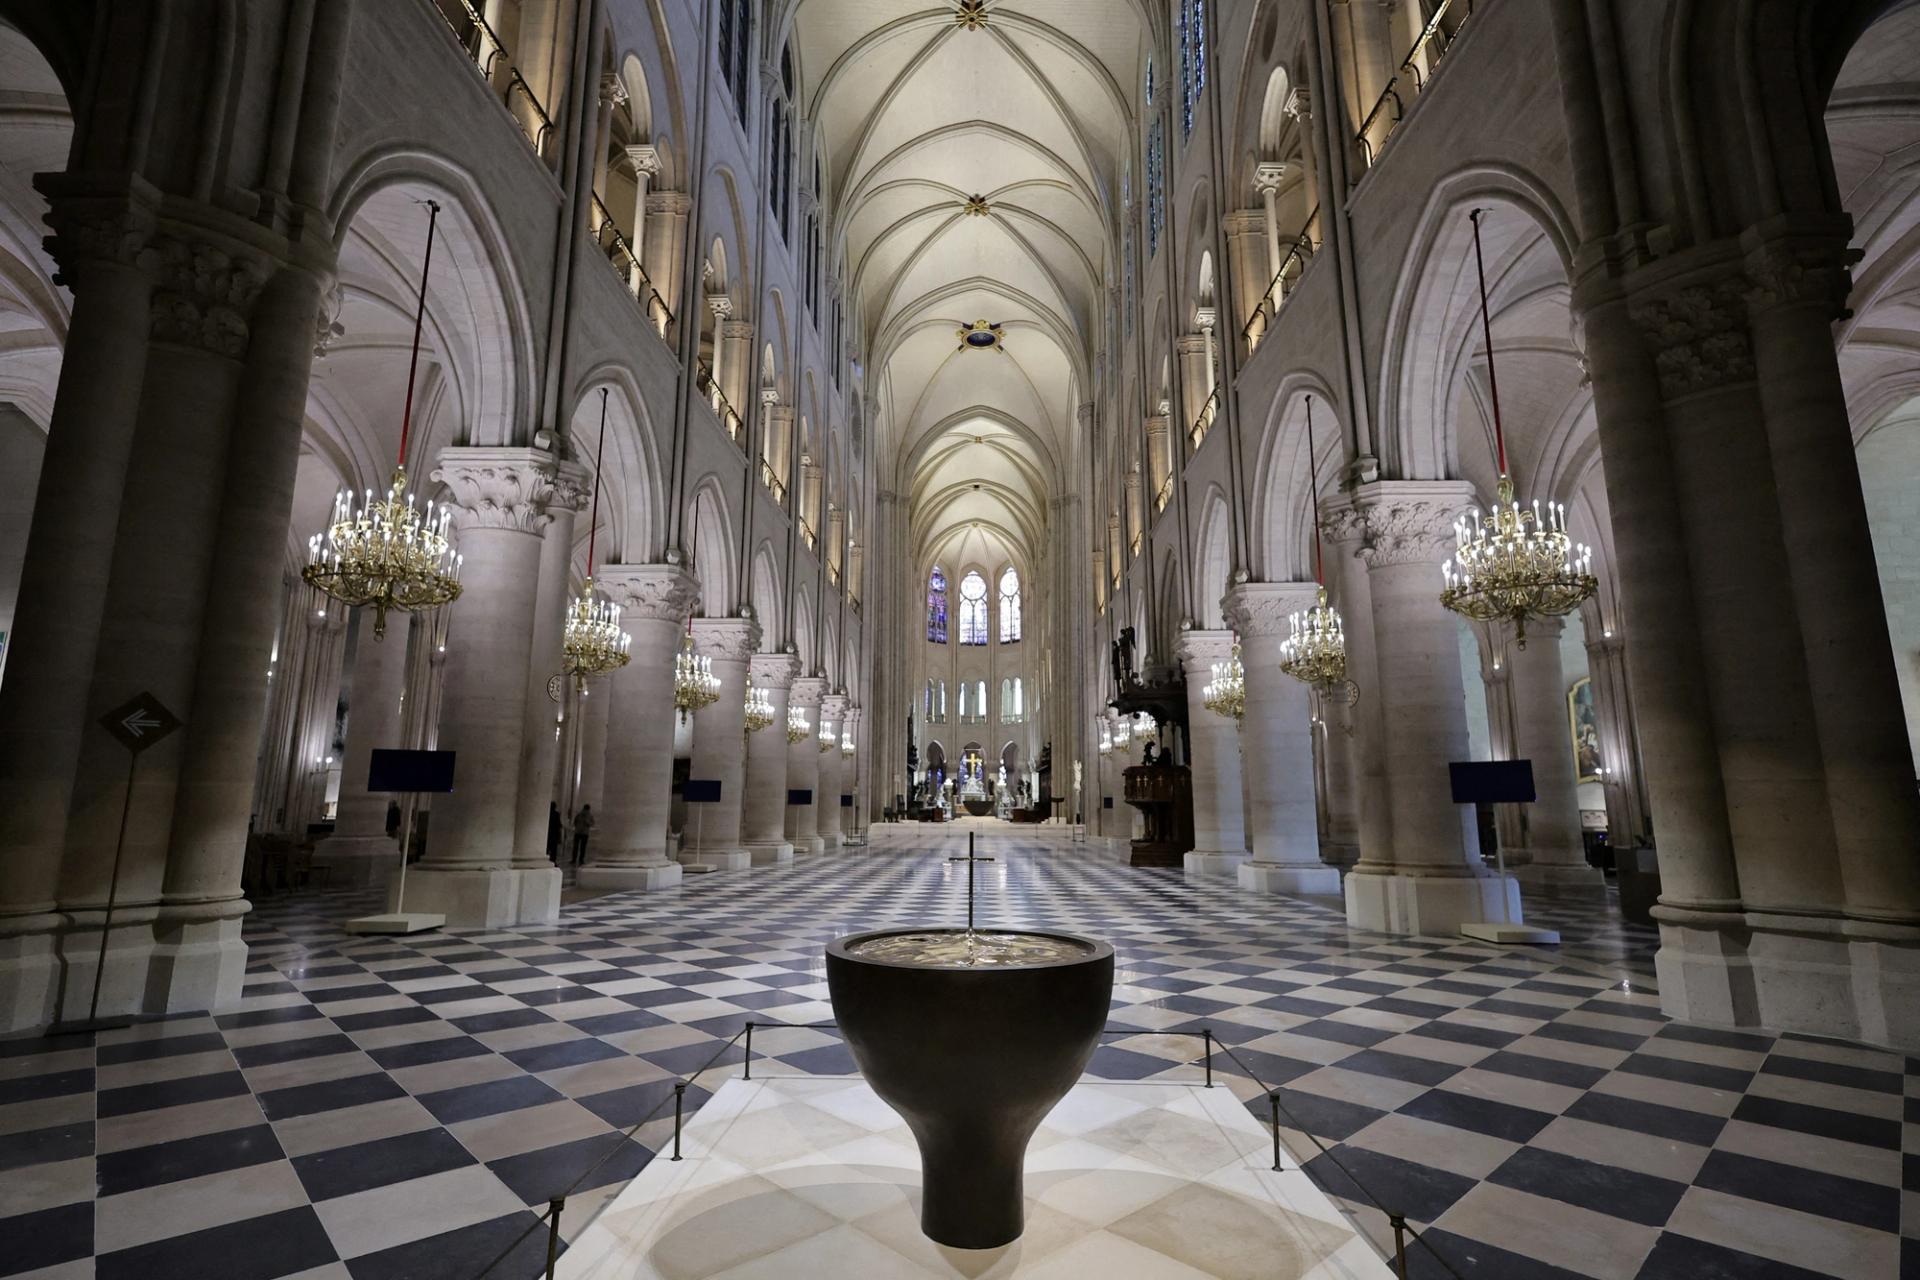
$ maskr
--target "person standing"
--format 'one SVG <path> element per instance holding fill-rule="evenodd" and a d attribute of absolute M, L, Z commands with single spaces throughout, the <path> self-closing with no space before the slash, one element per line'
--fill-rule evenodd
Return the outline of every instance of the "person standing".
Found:
<path fill-rule="evenodd" d="M 556 802 L 550 800 L 550 808 L 546 842 L 546 851 L 550 861 L 556 864 L 562 837 L 562 818 Z"/>
<path fill-rule="evenodd" d="M 573 849 L 572 864 L 578 866 L 583 863 L 589 836 L 595 820 L 589 804 L 584 804 L 574 817 L 573 824 Z"/>

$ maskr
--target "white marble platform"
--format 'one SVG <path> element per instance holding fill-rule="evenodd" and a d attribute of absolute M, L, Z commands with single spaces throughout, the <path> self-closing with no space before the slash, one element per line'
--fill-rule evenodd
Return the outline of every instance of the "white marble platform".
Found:
<path fill-rule="evenodd" d="M 1027 1229 L 1021 1240 L 997 1250 L 955 1250 L 927 1241 L 918 1228 L 919 1167 L 911 1133 L 859 1078 L 792 1077 L 725 1083 L 685 1129 L 681 1163 L 658 1157 L 578 1236 L 559 1263 L 562 1280 L 1005 1280 L 1391 1280 L 1391 1270 L 1287 1155 L 1285 1172 L 1271 1171 L 1271 1137 L 1225 1087 L 1082 1081 L 1055 1110 L 1030 1144 L 1026 1169 Z"/>

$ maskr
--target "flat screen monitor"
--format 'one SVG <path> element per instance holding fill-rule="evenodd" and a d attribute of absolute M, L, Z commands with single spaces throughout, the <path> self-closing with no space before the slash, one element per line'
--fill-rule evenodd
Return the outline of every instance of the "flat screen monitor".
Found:
<path fill-rule="evenodd" d="M 684 800 L 688 803 L 720 803 L 722 783 L 720 779 L 695 779 L 689 778 L 684 785 Z"/>
<path fill-rule="evenodd" d="M 455 752 L 397 749 L 374 749 L 371 753 L 367 790 L 376 793 L 451 793 L 454 789 Z"/>
<path fill-rule="evenodd" d="M 1453 802 L 1459 804 L 1512 803 L 1531 803 L 1537 798 L 1530 760 L 1451 762 L 1449 768 Z"/>

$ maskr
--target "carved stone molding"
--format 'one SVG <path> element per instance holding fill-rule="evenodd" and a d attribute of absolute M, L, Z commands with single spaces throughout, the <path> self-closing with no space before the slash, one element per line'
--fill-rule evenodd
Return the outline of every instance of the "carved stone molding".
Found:
<path fill-rule="evenodd" d="M 1380 481 L 1355 488 L 1349 504 L 1327 514 L 1338 520 L 1357 515 L 1362 522 L 1358 554 L 1369 569 L 1406 564 L 1437 564 L 1451 555 L 1457 544 L 1453 523 L 1474 504 L 1474 489 L 1465 481 Z M 1352 536 L 1344 530 L 1339 540 Z"/>
<path fill-rule="evenodd" d="M 827 683 L 823 677 L 798 677 L 793 681 L 790 696 L 790 705 L 806 708 L 816 708 L 820 706 L 826 693 Z"/>
<path fill-rule="evenodd" d="M 1310 582 L 1248 582 L 1230 589 L 1222 599 L 1223 613 L 1226 619 L 1243 638 L 1284 639 L 1290 634 L 1290 617 L 1293 613 L 1310 608 L 1317 598 L 1318 585 Z"/>
<path fill-rule="evenodd" d="M 654 144 L 630 144 L 625 147 L 625 155 L 637 174 L 645 174 L 651 178 L 658 175 L 663 167 L 658 149 Z"/>
<path fill-rule="evenodd" d="M 154 229 L 155 219 L 151 208 L 125 197 L 63 197 L 53 195 L 46 218 L 55 233 L 43 238 L 43 246 L 58 264 L 53 282 L 72 289 L 84 263 L 101 262 L 122 265 L 134 265 Z"/>
<path fill-rule="evenodd" d="M 675 191 L 651 191 L 647 198 L 646 210 L 650 219 L 656 216 L 684 216 L 689 212 L 691 201 L 686 193 Z"/>
<path fill-rule="evenodd" d="M 820 700 L 820 719 L 823 724 L 829 722 L 837 724 L 842 721 L 848 710 L 848 697 L 844 694 L 827 693 Z"/>
<path fill-rule="evenodd" d="M 764 688 L 786 690 L 792 686 L 799 671 L 799 663 L 797 657 L 787 654 L 771 654 L 759 653 L 750 658 L 750 671 L 753 684 Z"/>
<path fill-rule="evenodd" d="M 1664 395 L 1670 399 L 1706 391 L 1755 376 L 1749 333 L 1746 295 L 1752 286 L 1744 274 L 1730 274 L 1716 281 L 1687 285 L 1635 301 L 1629 313 L 1652 350 Z"/>
<path fill-rule="evenodd" d="M 1189 679 L 1205 680 L 1210 677 L 1212 664 L 1228 659 L 1237 640 L 1234 631 L 1190 630 L 1181 633 L 1176 643 L 1176 653 Z"/>
<path fill-rule="evenodd" d="M 139 264 L 155 282 L 150 315 L 150 335 L 158 341 L 196 347 L 220 356 L 243 357 L 248 346 L 250 313 L 271 271 L 266 255 L 234 243 L 217 243 L 210 237 L 163 228 L 150 236 L 137 255 Z"/>
<path fill-rule="evenodd" d="M 761 631 L 758 621 L 750 618 L 696 618 L 691 622 L 695 652 L 717 660 L 748 661 L 754 656 L 760 645 Z"/>
<path fill-rule="evenodd" d="M 1266 162 L 1256 166 L 1254 178 L 1254 189 L 1257 194 L 1264 195 L 1270 191 L 1276 192 L 1281 188 L 1287 169 L 1284 163 Z"/>
<path fill-rule="evenodd" d="M 585 470 L 577 464 L 563 463 L 547 451 L 525 448 L 453 447 L 442 451 L 431 477 L 449 488 L 449 499 L 456 511 L 456 527 L 503 529 L 536 534 L 543 533 L 556 509 L 579 510 L 585 491 Z"/>
<path fill-rule="evenodd" d="M 1861 254 L 1843 243 L 1798 247 L 1774 240 L 1749 252 L 1744 263 L 1749 286 L 1744 298 L 1754 315 L 1779 307 L 1817 304 L 1827 309 L 1832 319 L 1843 319 L 1852 285 L 1850 266 Z"/>
<path fill-rule="evenodd" d="M 604 565 L 595 575 L 595 583 L 622 609 L 623 621 L 651 620 L 683 625 L 700 601 L 700 587 L 697 579 L 680 567 L 666 564 Z"/>

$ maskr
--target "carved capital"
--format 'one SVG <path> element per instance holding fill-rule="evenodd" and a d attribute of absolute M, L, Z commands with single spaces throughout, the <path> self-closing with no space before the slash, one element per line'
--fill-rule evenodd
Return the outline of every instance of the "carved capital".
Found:
<path fill-rule="evenodd" d="M 595 574 L 595 582 L 622 610 L 623 620 L 652 620 L 683 624 L 700 601 L 699 581 L 681 567 L 667 564 L 604 565 Z"/>
<path fill-rule="evenodd" d="M 695 652 L 717 660 L 747 661 L 755 654 L 760 642 L 760 626 L 756 620 L 749 618 L 696 618 L 691 622 Z"/>
<path fill-rule="evenodd" d="M 1437 564 L 1452 554 L 1456 544 L 1454 522 L 1475 503 L 1472 485 L 1463 481 L 1379 481 L 1356 488 L 1350 504 L 1364 522 L 1358 554 L 1370 569 L 1405 564 Z"/>
<path fill-rule="evenodd" d="M 1233 631 L 1189 630 L 1181 633 L 1176 643 L 1177 656 L 1190 680 L 1196 678 L 1203 682 L 1210 677 L 1212 664 L 1226 661 L 1238 639 Z"/>
<path fill-rule="evenodd" d="M 150 236 L 138 255 L 139 265 L 153 278 L 155 286 L 150 311 L 150 335 L 157 341 L 196 347 L 217 355 L 238 359 L 247 352 L 250 312 L 271 271 L 266 255 L 250 247 L 184 229 L 161 229 Z"/>
<path fill-rule="evenodd" d="M 1248 582 L 1231 588 L 1223 598 L 1223 612 L 1226 619 L 1244 639 L 1261 638 L 1285 639 L 1290 633 L 1290 618 L 1293 613 L 1310 608 L 1316 601 L 1319 586 L 1311 582 L 1286 582 L 1276 583 Z"/>
<path fill-rule="evenodd" d="M 1715 281 L 1694 283 L 1643 297 L 1631 305 L 1630 314 L 1653 353 L 1664 396 L 1670 400 L 1754 377 L 1754 367 L 1749 336 L 1746 295 L 1751 286 L 1744 274 L 1729 274 Z"/>
<path fill-rule="evenodd" d="M 725 294 L 712 294 L 707 299 L 709 308 L 716 319 L 723 321 L 732 315 L 733 308 L 732 298 Z"/>
<path fill-rule="evenodd" d="M 1284 105 L 1285 113 L 1303 122 L 1311 119 L 1311 98 L 1306 88 L 1294 88 L 1290 93 Z"/>
<path fill-rule="evenodd" d="M 819 708 L 826 693 L 827 683 L 823 677 L 798 677 L 792 683 L 790 698 L 790 705 L 805 708 Z"/>
<path fill-rule="evenodd" d="M 627 101 L 629 96 L 627 88 L 617 73 L 607 72 L 600 77 L 598 99 L 600 107 L 609 109 Z"/>
<path fill-rule="evenodd" d="M 442 450 L 432 477 L 449 489 L 447 500 L 456 508 L 456 527 L 502 529 L 537 534 L 544 532 L 556 507 L 578 508 L 585 472 L 575 464 L 564 464 L 548 451 L 524 448 L 456 447 Z"/>
<path fill-rule="evenodd" d="M 759 653 L 752 656 L 749 663 L 752 682 L 756 685 L 768 689 L 789 690 L 799 672 L 798 658 L 789 654 L 773 654 Z"/>
<path fill-rule="evenodd" d="M 1287 169 L 1285 163 L 1262 163 L 1256 167 L 1254 179 L 1254 189 L 1257 194 L 1266 195 L 1278 192 L 1282 185 Z"/>
<path fill-rule="evenodd" d="M 54 232 L 43 239 L 43 245 L 58 265 L 53 282 L 72 289 L 84 264 L 96 262 L 126 266 L 136 263 L 155 227 L 155 217 L 150 204 L 122 193 L 105 195 L 62 194 L 66 174 L 37 174 L 34 185 L 50 198 L 46 220 Z"/>
<path fill-rule="evenodd" d="M 654 177 L 661 173 L 662 163 L 658 149 L 652 144 L 636 144 L 625 147 L 625 154 L 636 173 Z"/>
<path fill-rule="evenodd" d="M 1781 307 L 1816 305 L 1826 310 L 1830 319 L 1841 319 L 1846 313 L 1846 302 L 1852 287 L 1850 266 L 1861 255 L 1843 242 L 1837 244 L 1824 241 L 1809 245 L 1798 245 L 1776 240 L 1759 245 L 1745 256 L 1745 272 L 1750 285 L 1744 298 L 1754 316 Z"/>
<path fill-rule="evenodd" d="M 843 693 L 828 693 L 823 696 L 820 703 L 820 723 L 840 723 L 848 711 L 848 697 Z"/>

